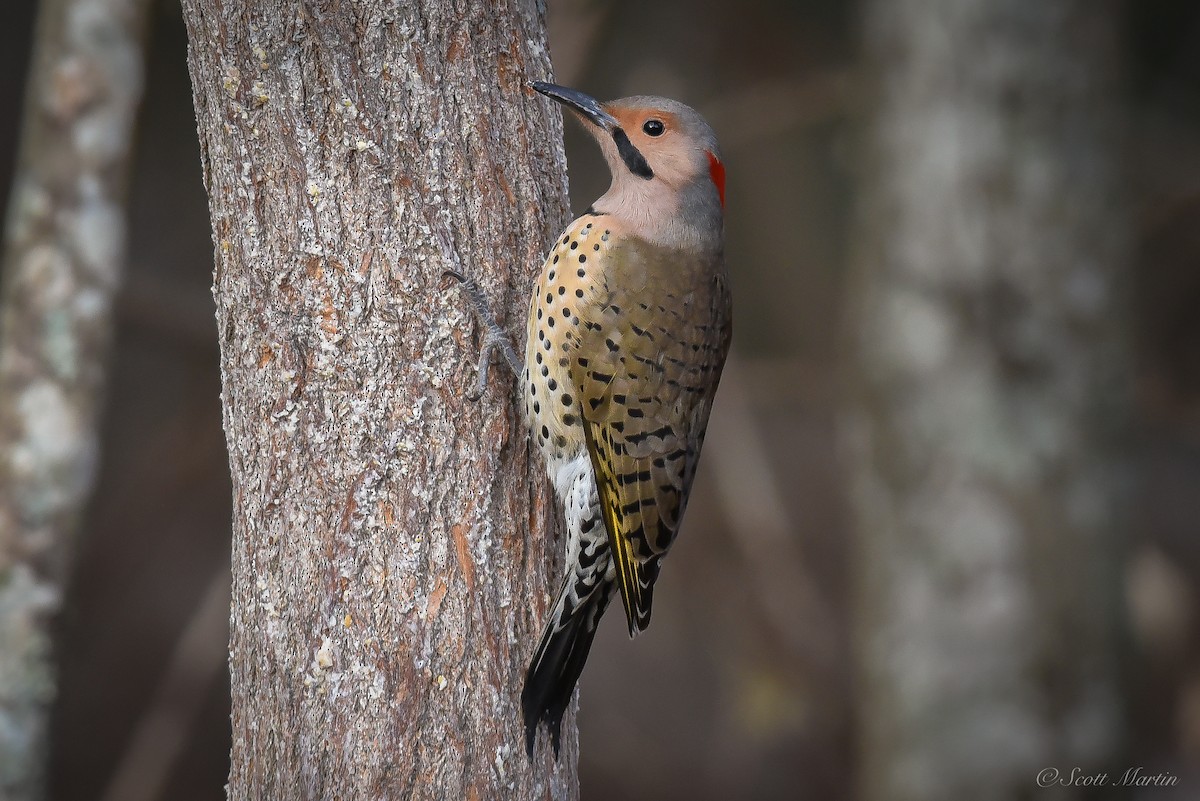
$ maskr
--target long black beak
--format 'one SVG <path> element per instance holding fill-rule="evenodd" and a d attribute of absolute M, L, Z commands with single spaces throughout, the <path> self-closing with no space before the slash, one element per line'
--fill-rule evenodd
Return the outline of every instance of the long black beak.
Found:
<path fill-rule="evenodd" d="M 591 123 L 610 133 L 619 127 L 617 120 L 605 110 L 596 99 L 580 91 L 541 81 L 533 81 L 529 85 L 538 92 L 559 102 L 573 109 Z"/>

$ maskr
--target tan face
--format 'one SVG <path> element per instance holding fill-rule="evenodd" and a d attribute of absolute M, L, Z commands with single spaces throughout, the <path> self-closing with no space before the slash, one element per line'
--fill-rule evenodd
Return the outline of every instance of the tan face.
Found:
<path fill-rule="evenodd" d="M 700 157 L 698 143 L 691 141 L 684 130 L 677 115 L 664 109 L 630 108 L 614 103 L 605 106 L 605 110 L 617 120 L 632 144 L 644 157 L 654 171 L 655 178 L 672 187 L 679 187 L 696 177 L 705 162 Z"/>
<path fill-rule="evenodd" d="M 663 246 L 694 250 L 709 255 L 721 252 L 723 234 L 725 170 L 721 162 L 716 137 L 708 123 L 693 109 L 672 99 L 653 96 L 635 96 L 603 103 L 580 91 L 536 80 L 529 85 L 534 90 L 564 105 L 577 115 L 600 146 L 613 178 L 609 189 L 588 208 L 591 214 L 612 215 L 626 233 Z"/>

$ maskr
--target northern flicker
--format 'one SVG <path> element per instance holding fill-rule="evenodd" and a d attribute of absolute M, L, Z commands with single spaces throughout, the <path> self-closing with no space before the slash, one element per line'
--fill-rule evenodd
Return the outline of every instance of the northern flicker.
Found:
<path fill-rule="evenodd" d="M 559 236 L 536 282 L 529 310 L 524 364 L 519 366 L 526 418 L 566 515 L 566 574 L 527 672 L 522 698 L 527 750 L 532 755 L 538 725 L 545 721 L 557 757 L 562 719 L 585 662 L 599 621 L 615 591 L 620 593 L 631 637 L 647 627 L 660 564 L 678 533 L 703 443 L 709 414 L 731 338 L 731 303 L 723 252 L 725 174 L 714 132 L 694 109 L 670 99 L 639 95 L 602 104 L 586 94 L 549 83 L 533 82 L 531 87 L 575 112 L 599 145 L 613 176 L 609 190 Z M 490 317 L 478 288 L 466 281 L 477 307 L 488 320 L 489 335 L 481 361 L 481 390 L 490 346 L 508 344 Z"/>

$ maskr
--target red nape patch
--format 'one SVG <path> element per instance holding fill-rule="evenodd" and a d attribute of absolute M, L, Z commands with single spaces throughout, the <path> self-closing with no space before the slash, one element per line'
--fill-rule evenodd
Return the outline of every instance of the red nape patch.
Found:
<path fill-rule="evenodd" d="M 711 179 L 717 188 L 723 211 L 725 207 L 725 168 L 723 164 L 712 152 L 708 152 Z"/>

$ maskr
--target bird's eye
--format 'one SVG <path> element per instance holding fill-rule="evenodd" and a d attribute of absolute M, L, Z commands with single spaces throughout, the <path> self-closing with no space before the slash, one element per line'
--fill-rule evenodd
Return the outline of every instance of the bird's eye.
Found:
<path fill-rule="evenodd" d="M 645 122 L 643 126 L 643 130 L 648 136 L 655 137 L 661 136 L 664 132 L 665 128 L 663 123 L 656 119 L 650 119 Z"/>

